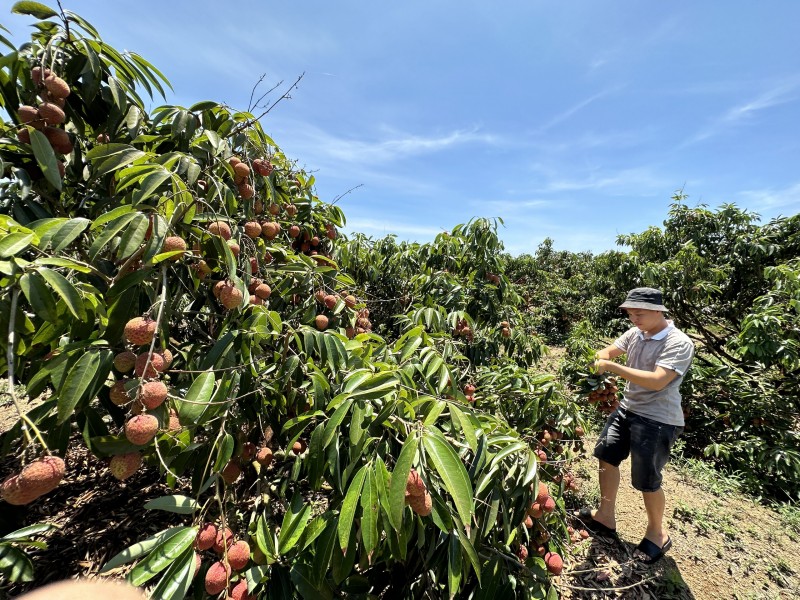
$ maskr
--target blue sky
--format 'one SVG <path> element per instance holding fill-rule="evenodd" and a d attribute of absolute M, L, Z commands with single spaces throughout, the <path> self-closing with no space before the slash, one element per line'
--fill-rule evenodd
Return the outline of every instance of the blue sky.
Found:
<path fill-rule="evenodd" d="M 246 109 L 254 83 L 266 73 L 264 90 L 283 81 L 282 91 L 303 72 L 299 88 L 262 120 L 266 130 L 290 157 L 316 175 L 318 196 L 327 202 L 360 185 L 338 201 L 348 217 L 348 229 L 379 237 L 387 233 L 422 242 L 475 216 L 504 218 L 499 235 L 510 253 L 532 252 L 545 237 L 553 237 L 557 249 L 602 251 L 614 248 L 616 236 L 663 223 L 674 191 L 683 188 L 690 204 L 731 202 L 767 217 L 800 213 L 800 4 L 797 0 L 702 2 L 655 2 L 642 0 L 546 2 L 534 0 L 496 2 L 409 0 L 394 4 L 351 0 L 278 2 L 243 0 L 235 3 L 138 0 L 135 4 L 94 0 L 67 1 L 65 6 L 91 21 L 112 46 L 137 51 L 163 71 L 176 91 L 166 102 L 187 105 L 206 98 Z M 20 41 L 31 19 L 5 14 L 0 19 Z"/>

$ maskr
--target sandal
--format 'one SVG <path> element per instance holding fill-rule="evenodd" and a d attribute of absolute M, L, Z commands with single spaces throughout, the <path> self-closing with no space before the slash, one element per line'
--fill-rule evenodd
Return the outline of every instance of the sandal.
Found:
<path fill-rule="evenodd" d="M 587 530 L 597 535 L 617 540 L 618 538 L 617 530 L 595 520 L 592 516 L 590 508 L 582 508 L 575 516 L 581 521 Z"/>
<path fill-rule="evenodd" d="M 636 549 L 649 558 L 639 561 L 647 565 L 651 565 L 662 559 L 671 547 L 672 543 L 670 536 L 663 546 L 659 548 L 656 544 L 647 538 L 644 537 Z"/>

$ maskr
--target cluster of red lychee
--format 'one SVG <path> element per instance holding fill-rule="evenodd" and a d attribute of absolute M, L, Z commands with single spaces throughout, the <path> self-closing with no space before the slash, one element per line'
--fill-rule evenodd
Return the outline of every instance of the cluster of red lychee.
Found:
<path fill-rule="evenodd" d="M 611 380 L 604 380 L 597 388 L 590 391 L 587 395 L 587 399 L 590 403 L 595 404 L 600 411 L 605 414 L 609 414 L 615 410 L 619 406 L 618 393 L 619 389 L 617 384 Z"/>
<path fill-rule="evenodd" d="M 464 386 L 464 393 L 467 401 L 471 403 L 475 403 L 475 399 L 474 395 L 476 391 L 476 386 L 472 384 L 468 384 Z"/>
<path fill-rule="evenodd" d="M 474 337 L 474 333 L 465 319 L 458 319 L 452 333 L 453 337 L 465 337 L 469 342 L 473 341 Z"/>
<path fill-rule="evenodd" d="M 10 475 L 0 485 L 0 498 L 13 505 L 25 505 L 50 492 L 56 488 L 65 474 L 65 462 L 59 457 L 51 455 L 34 460 L 23 467 L 19 473 Z"/>
<path fill-rule="evenodd" d="M 548 552 L 546 545 L 550 538 L 550 534 L 541 522 L 534 522 L 547 514 L 552 513 L 556 507 L 555 500 L 550 496 L 548 487 L 545 483 L 540 481 L 538 485 L 537 496 L 529 508 L 523 524 L 528 529 L 537 528 L 533 538 L 534 544 L 533 548 L 538 555 L 544 557 L 545 563 L 549 572 L 555 575 L 561 574 L 563 567 L 563 561 L 559 553 Z M 524 545 L 520 545 L 517 550 L 517 556 L 522 562 L 526 561 L 529 555 L 529 549 Z"/>
<path fill-rule="evenodd" d="M 213 596 L 218 594 L 229 587 L 232 571 L 243 571 L 251 561 L 251 551 L 249 543 L 243 540 L 236 540 L 232 531 L 227 527 L 218 528 L 214 523 L 206 522 L 198 530 L 194 544 L 195 550 L 201 552 L 213 549 L 218 559 L 210 565 L 205 576 L 205 588 L 207 593 Z M 247 588 L 245 579 L 240 579 L 239 583 L 230 589 L 229 595 L 240 600 L 256 597 L 247 593 Z M 196 553 L 197 572 L 202 561 L 202 557 Z"/>
<path fill-rule="evenodd" d="M 126 375 L 132 372 L 139 380 L 138 385 L 131 384 L 132 379 L 123 377 L 115 382 L 108 395 L 114 405 L 129 407 L 130 415 L 124 426 L 125 437 L 131 443 L 138 446 L 146 446 L 156 437 L 160 427 L 157 417 L 149 413 L 164 404 L 169 392 L 167 385 L 158 378 L 169 369 L 173 360 L 172 352 L 166 348 L 150 354 L 149 347 L 156 334 L 157 323 L 147 315 L 129 320 L 124 329 L 124 337 L 129 344 L 136 347 L 146 347 L 139 353 L 129 350 L 121 352 L 114 357 L 113 366 L 119 373 Z M 137 451 L 113 456 L 109 465 L 112 475 L 119 480 L 127 479 L 138 470 L 142 463 L 141 453 Z M 181 429 L 177 413 L 170 409 L 168 431 L 177 431 Z"/>
<path fill-rule="evenodd" d="M 510 325 L 508 321 L 501 321 L 499 325 L 501 334 L 503 337 L 508 338 L 511 336 L 511 330 Z"/>
<path fill-rule="evenodd" d="M 412 468 L 408 476 L 405 495 L 405 501 L 416 514 L 424 517 L 430 515 L 432 511 L 432 497 L 428 492 L 424 483 L 418 472 Z"/>
<path fill-rule="evenodd" d="M 64 123 L 66 116 L 64 111 L 65 99 L 70 95 L 70 89 L 68 84 L 50 70 L 35 66 L 31 71 L 31 76 L 41 102 L 36 106 L 22 105 L 18 108 L 17 115 L 20 122 L 41 131 L 45 136 L 55 152 L 59 154 L 70 154 L 73 149 L 73 144 L 67 132 L 58 126 Z M 27 128 L 21 128 L 18 132 L 18 138 L 22 143 L 31 144 L 30 134 Z M 60 161 L 56 161 L 61 177 L 64 177 L 64 164 Z"/>

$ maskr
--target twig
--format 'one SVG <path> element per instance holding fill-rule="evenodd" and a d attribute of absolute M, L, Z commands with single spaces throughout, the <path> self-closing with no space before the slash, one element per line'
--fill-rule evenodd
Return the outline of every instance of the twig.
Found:
<path fill-rule="evenodd" d="M 237 134 L 246 129 L 258 121 L 267 114 L 279 103 L 283 100 L 290 97 L 289 95 L 291 91 L 298 87 L 299 83 L 305 75 L 304 71 L 295 81 L 284 94 L 273 103 L 270 107 L 257 117 L 255 117 L 246 121 L 231 131 L 231 133 L 226 137 L 232 138 Z"/>

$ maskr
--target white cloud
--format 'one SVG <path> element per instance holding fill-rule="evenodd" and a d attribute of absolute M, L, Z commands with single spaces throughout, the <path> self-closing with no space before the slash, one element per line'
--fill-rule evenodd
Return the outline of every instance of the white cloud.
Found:
<path fill-rule="evenodd" d="M 773 213 L 782 209 L 788 209 L 793 213 L 800 211 L 800 182 L 788 187 L 780 189 L 769 188 L 757 190 L 745 190 L 738 193 L 745 200 L 741 203 L 748 209 L 757 212 Z"/>
<path fill-rule="evenodd" d="M 694 144 L 724 133 L 744 122 L 752 119 L 757 113 L 779 105 L 795 101 L 798 97 L 796 91 L 800 83 L 797 79 L 784 82 L 770 89 L 747 101 L 730 108 L 721 115 L 714 119 L 709 124 L 683 143 L 682 146 Z"/>
<path fill-rule="evenodd" d="M 613 93 L 622 88 L 619 85 L 599 92 L 575 104 L 566 110 L 553 117 L 540 128 L 540 132 L 544 132 L 565 121 L 569 118 L 597 100 Z"/>
<path fill-rule="evenodd" d="M 371 232 L 383 236 L 391 234 L 405 234 L 401 237 L 406 238 L 410 236 L 431 237 L 435 236 L 445 231 L 445 228 L 418 226 L 418 225 L 397 223 L 386 220 L 362 219 L 352 219 L 347 222 L 346 230 L 351 231 L 355 231 L 369 234 Z"/>
<path fill-rule="evenodd" d="M 543 193 L 578 191 L 596 191 L 603 190 L 611 194 L 646 194 L 661 193 L 674 187 L 674 182 L 654 173 L 650 167 L 641 167 L 620 170 L 616 172 L 601 173 L 593 173 L 583 178 L 558 178 L 550 179 L 538 192 Z"/>

